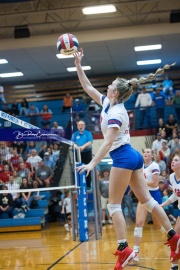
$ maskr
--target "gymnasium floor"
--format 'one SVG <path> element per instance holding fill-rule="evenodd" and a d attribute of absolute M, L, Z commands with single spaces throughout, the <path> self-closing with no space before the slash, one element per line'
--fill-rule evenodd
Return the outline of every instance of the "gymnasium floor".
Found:
<path fill-rule="evenodd" d="M 64 226 L 59 226 L 58 223 L 49 223 L 42 231 L 10 233 L 0 233 L 0 269 L 23 270 L 29 270 L 33 269 L 38 270 L 47 270 L 51 269 L 56 270 L 60 269 L 65 270 L 113 270 L 115 265 L 116 259 L 112 253 L 115 252 L 117 246 L 113 226 L 109 225 L 104 226 L 103 229 L 102 235 L 99 235 L 99 241 L 95 240 L 93 232 L 88 242 L 79 243 L 79 241 L 72 241 L 70 233 L 65 230 Z M 131 264 L 124 269 L 138 270 L 142 269 L 151 270 L 170 270 L 169 253 L 169 249 L 163 244 L 166 240 L 166 234 L 159 231 L 154 230 L 153 225 L 146 225 L 144 230 L 143 239 L 141 246 L 141 250 L 140 261 L 138 265 Z M 128 230 L 127 238 L 128 242 L 131 247 L 133 246 L 133 234 L 134 224 L 128 221 L 127 232 Z"/>

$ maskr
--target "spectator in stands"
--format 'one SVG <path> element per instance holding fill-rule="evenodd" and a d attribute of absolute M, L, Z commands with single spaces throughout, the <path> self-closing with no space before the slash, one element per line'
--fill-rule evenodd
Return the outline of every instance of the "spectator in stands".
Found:
<path fill-rule="evenodd" d="M 20 163 L 24 163 L 25 168 L 27 168 L 27 169 L 31 170 L 31 164 L 29 162 L 25 161 L 24 160 L 20 155 L 19 159 L 18 172 L 20 169 Z"/>
<path fill-rule="evenodd" d="M 180 142 L 179 137 L 175 137 L 174 140 L 173 146 L 171 148 L 170 153 L 174 153 L 175 149 L 179 149 L 180 151 Z"/>
<path fill-rule="evenodd" d="M 40 187 L 49 187 L 53 176 L 53 172 L 51 168 L 48 166 L 46 166 L 44 160 L 41 160 L 40 164 L 38 168 L 35 173 L 35 179 L 37 180 Z"/>
<path fill-rule="evenodd" d="M 163 197 L 163 193 L 164 191 L 167 187 L 163 179 L 160 179 L 159 182 L 158 186 L 159 184 L 159 190 L 161 194 L 161 197 Z"/>
<path fill-rule="evenodd" d="M 128 186 L 126 190 L 122 199 L 122 211 L 125 218 L 125 207 L 127 207 L 128 211 L 129 214 L 132 221 L 133 222 L 135 222 L 135 212 L 133 207 L 132 192 L 130 188 L 130 186 Z"/>
<path fill-rule="evenodd" d="M 22 192 L 21 194 L 21 198 L 22 208 L 23 208 L 25 212 L 32 207 L 31 206 L 31 205 L 33 201 L 33 197 L 30 191 L 28 193 L 28 191 L 26 192 Z M 23 177 L 22 180 L 22 186 L 21 184 L 20 189 L 27 189 L 27 190 L 32 188 L 32 184 L 31 186 L 28 182 L 28 179 L 25 177 Z"/>
<path fill-rule="evenodd" d="M 50 131 L 51 133 L 59 135 L 60 137 L 64 137 L 64 129 L 61 125 L 60 127 L 56 121 L 53 123 L 53 126 Z"/>
<path fill-rule="evenodd" d="M 12 148 L 17 150 L 17 153 L 22 156 L 24 156 L 26 148 L 27 148 L 27 143 L 24 141 L 14 141 L 12 144 Z"/>
<path fill-rule="evenodd" d="M 53 146 L 52 150 L 52 154 L 55 158 L 55 162 L 56 162 L 60 155 L 59 143 L 58 145 L 58 143 L 54 143 Z"/>
<path fill-rule="evenodd" d="M 161 131 L 166 131 L 166 124 L 165 126 L 163 118 L 159 118 L 158 121 L 158 125 L 156 129 L 157 134 L 158 133 L 161 133 Z"/>
<path fill-rule="evenodd" d="M 159 151 L 156 151 L 158 152 L 154 155 L 155 161 L 159 166 L 160 170 L 160 173 L 162 173 L 162 171 L 166 171 L 166 163 L 162 160 L 161 160 Z"/>
<path fill-rule="evenodd" d="M 4 193 L 0 194 L 0 215 L 1 217 L 3 213 L 6 213 L 10 219 L 11 218 L 13 217 L 13 210 L 14 206 L 13 208 L 14 203 L 13 202 L 13 198 L 11 193 L 7 193 L 8 188 L 6 187 L 8 186 L 3 185 L 2 190 L 4 190 Z"/>
<path fill-rule="evenodd" d="M 160 93 L 160 89 L 157 89 L 153 96 L 153 100 L 152 105 L 155 106 L 156 111 L 156 115 L 157 119 L 161 118 L 164 119 L 164 115 L 165 105 L 167 105 L 168 101 L 165 95 L 163 94 L 165 93 Z"/>
<path fill-rule="evenodd" d="M 162 146 L 162 142 L 166 142 L 166 140 L 162 139 L 161 134 L 162 133 L 157 133 L 156 137 L 157 135 L 157 139 L 153 141 L 152 146 L 152 150 L 155 151 L 156 150 L 157 151 L 161 150 Z"/>
<path fill-rule="evenodd" d="M 6 113 L 11 115 L 12 113 L 12 111 L 10 107 L 9 109 L 9 104 L 7 102 L 4 106 L 3 112 L 4 111 Z"/>
<path fill-rule="evenodd" d="M 176 219 L 173 215 L 170 209 L 170 205 L 166 206 L 165 205 L 164 209 L 171 222 L 171 224 L 175 224 L 176 223 Z M 163 193 L 162 202 L 163 203 L 168 200 L 170 192 L 169 189 L 164 189 Z"/>
<path fill-rule="evenodd" d="M 26 177 L 28 180 L 29 183 L 31 179 L 31 173 L 29 169 L 25 167 L 25 163 L 24 162 L 20 162 L 19 166 L 18 177 L 20 177 L 21 179 L 21 185 L 22 183 L 22 178 L 24 177 Z"/>
<path fill-rule="evenodd" d="M 19 187 L 22 183 L 22 177 L 18 176 L 18 172 L 15 170 L 11 173 L 13 173 L 14 182 L 17 184 L 19 184 Z"/>
<path fill-rule="evenodd" d="M 48 151 L 46 153 L 45 151 L 44 158 L 45 159 L 43 159 L 46 166 L 51 167 L 49 168 L 54 169 L 55 163 L 53 159 L 49 157 L 51 156 L 50 155 Z"/>
<path fill-rule="evenodd" d="M 0 86 L 0 105 L 3 104 L 7 103 L 6 102 L 4 95 L 4 87 L 2 86 Z"/>
<path fill-rule="evenodd" d="M 31 153 L 32 150 L 36 150 L 37 152 L 37 154 L 39 150 L 37 146 L 36 147 L 36 143 L 34 141 L 30 141 L 27 146 L 26 151 L 28 154 Z"/>
<path fill-rule="evenodd" d="M 81 118 L 84 116 L 83 113 L 83 108 L 81 104 L 80 103 L 79 99 L 75 99 L 75 103 L 72 108 L 73 113 L 73 117 L 76 117 L 74 116 L 79 115 L 80 119 Z"/>
<path fill-rule="evenodd" d="M 20 115 L 21 116 L 22 115 L 26 115 L 27 110 L 29 107 L 29 105 L 26 99 L 27 98 L 23 98 L 21 102 Z"/>
<path fill-rule="evenodd" d="M 10 154 L 10 150 L 9 147 L 8 147 L 6 142 L 1 141 L 0 144 L 0 155 L 2 160 L 7 160 L 7 161 L 11 158 L 12 154 Z"/>
<path fill-rule="evenodd" d="M 38 122 L 39 110 L 38 108 L 33 105 L 35 104 L 31 104 L 30 106 L 26 111 L 26 116 L 29 116 L 30 120 L 29 118 L 30 124 L 37 126 L 38 126 Z"/>
<path fill-rule="evenodd" d="M 87 131 L 85 128 L 86 126 L 84 121 L 79 121 L 77 126 L 78 130 L 79 131 L 74 132 L 72 136 L 72 140 L 79 148 L 81 156 L 81 159 L 82 163 L 88 164 L 91 161 L 92 157 L 92 148 L 93 138 L 91 132 Z M 91 174 L 90 172 L 86 178 L 87 187 L 91 188 Z"/>
<path fill-rule="evenodd" d="M 82 97 L 83 103 L 85 104 L 89 104 L 91 102 L 91 98 L 86 94 L 88 93 L 84 93 Z"/>
<path fill-rule="evenodd" d="M 109 195 L 109 170 L 105 169 L 103 172 L 103 179 L 102 177 L 99 181 L 99 188 L 101 204 L 102 212 L 102 225 L 105 225 L 106 223 L 106 214 L 108 201 Z M 108 215 L 108 223 L 111 224 L 112 224 L 112 220 L 109 215 L 109 212 Z"/>
<path fill-rule="evenodd" d="M 40 149 L 39 154 L 39 155 L 43 160 L 45 152 L 47 152 L 47 143 L 44 143 Z"/>
<path fill-rule="evenodd" d="M 178 138 L 177 132 L 173 132 L 172 138 L 168 141 L 168 146 L 170 149 L 174 146 L 175 140 L 174 140 L 177 136 Z"/>
<path fill-rule="evenodd" d="M 37 153 L 37 152 L 34 148 L 32 151 L 31 149 L 31 153 L 30 157 L 27 159 L 27 163 L 28 161 L 31 165 L 31 170 L 34 171 L 35 171 L 35 170 L 39 165 L 42 159 Z"/>
<path fill-rule="evenodd" d="M 173 81 L 168 77 L 170 76 L 166 75 L 165 79 L 162 83 L 163 90 L 164 94 L 168 97 L 173 90 Z"/>
<path fill-rule="evenodd" d="M 101 110 L 101 107 L 93 100 L 91 100 L 91 102 L 89 106 L 87 107 L 87 111 L 90 111 L 97 112 Z"/>
<path fill-rule="evenodd" d="M 2 178 L 0 179 L 4 184 L 8 182 L 9 182 L 9 176 L 13 174 L 12 173 L 9 168 L 9 165 L 5 164 L 7 165 L 4 165 L 4 170 L 1 174 L 0 177 Z"/>
<path fill-rule="evenodd" d="M 11 107 L 12 115 L 17 116 L 19 115 L 19 107 L 17 102 L 18 101 L 14 99 L 12 104 Z"/>
<path fill-rule="evenodd" d="M 142 89 L 142 93 L 138 95 L 135 105 L 135 109 L 136 108 L 140 105 L 140 129 L 144 128 L 143 127 L 145 117 L 146 117 L 147 123 L 148 128 L 151 127 L 150 112 L 150 108 L 152 104 L 152 99 L 150 94 L 146 92 L 146 88 L 144 86 Z"/>
<path fill-rule="evenodd" d="M 178 119 L 179 124 L 180 122 L 180 90 L 177 90 L 175 95 L 172 99 L 171 104 L 175 106 L 176 115 Z"/>
<path fill-rule="evenodd" d="M 52 116 L 52 112 L 48 107 L 46 104 L 43 106 L 43 108 L 40 113 L 42 117 L 42 122 L 41 120 L 42 128 L 49 129 L 50 127 Z"/>
<path fill-rule="evenodd" d="M 11 157 L 9 161 L 10 167 L 12 171 L 14 170 L 18 170 L 19 162 L 19 158 L 20 156 L 18 154 L 16 149 L 15 148 L 12 152 L 13 156 Z"/>
<path fill-rule="evenodd" d="M 14 181 L 14 176 L 12 175 L 9 176 L 9 181 L 6 185 L 9 191 L 10 190 L 18 190 L 20 189 L 20 185 Z M 21 206 L 20 193 L 16 193 L 15 192 L 11 193 L 13 198 L 14 206 L 14 207 L 18 207 L 19 208 Z"/>
<path fill-rule="evenodd" d="M 62 112 L 65 112 L 66 110 L 70 111 L 71 107 L 72 109 L 73 98 L 71 97 L 69 93 L 67 93 L 63 100 L 63 103 Z"/>
<path fill-rule="evenodd" d="M 162 143 L 162 149 L 161 147 L 160 151 L 163 155 L 165 163 L 167 164 L 169 159 L 170 153 L 170 149 L 167 145 L 167 142 L 165 141 L 163 142 Z"/>
<path fill-rule="evenodd" d="M 168 120 L 167 119 L 166 123 L 167 137 L 171 137 L 172 135 L 172 131 L 175 127 L 177 130 L 178 125 L 176 120 L 174 119 L 174 115 L 172 114 L 170 114 Z"/>

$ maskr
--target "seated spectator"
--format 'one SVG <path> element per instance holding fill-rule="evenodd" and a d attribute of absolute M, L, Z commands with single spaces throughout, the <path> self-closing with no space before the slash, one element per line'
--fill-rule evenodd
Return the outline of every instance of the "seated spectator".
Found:
<path fill-rule="evenodd" d="M 160 159 L 160 155 L 159 151 L 155 154 L 154 158 L 155 156 L 155 162 L 159 165 L 160 171 L 161 174 L 163 170 L 164 172 L 166 169 L 166 163 L 162 160 Z"/>
<path fill-rule="evenodd" d="M 19 107 L 17 102 L 18 101 L 14 99 L 12 104 L 11 107 L 12 115 L 17 116 L 19 115 Z"/>
<path fill-rule="evenodd" d="M 8 103 L 7 102 L 4 106 L 3 112 L 4 111 L 6 113 L 11 115 L 12 114 L 12 110 L 10 108 Z"/>
<path fill-rule="evenodd" d="M 140 127 L 138 128 L 142 129 L 143 127 L 145 116 L 146 118 L 148 128 L 151 127 L 150 110 L 150 108 L 152 104 L 152 98 L 150 94 L 146 92 L 146 88 L 144 86 L 142 89 L 142 93 L 139 94 L 136 101 L 135 106 L 135 108 L 139 108 L 137 107 L 140 106 Z"/>
<path fill-rule="evenodd" d="M 47 143 L 44 143 L 41 147 L 39 153 L 39 155 L 43 160 L 45 152 L 47 152 Z"/>
<path fill-rule="evenodd" d="M 14 141 L 11 146 L 12 146 L 13 149 L 17 150 L 17 153 L 22 156 L 24 156 L 26 148 L 27 148 L 27 143 L 24 141 Z"/>
<path fill-rule="evenodd" d="M 170 76 L 166 75 L 165 79 L 162 83 L 163 90 L 164 94 L 168 97 L 173 90 L 173 81 L 168 77 Z"/>
<path fill-rule="evenodd" d="M 20 189 L 20 185 L 18 184 L 14 181 L 14 176 L 12 175 L 9 176 L 9 181 L 6 185 L 9 191 L 10 190 L 18 190 Z M 12 194 L 14 205 L 14 207 L 19 207 L 21 206 L 20 193 L 17 193 L 13 192 Z"/>
<path fill-rule="evenodd" d="M 64 129 L 61 125 L 60 127 L 56 121 L 53 123 L 53 126 L 50 131 L 50 133 L 60 135 L 58 136 L 64 137 Z"/>
<path fill-rule="evenodd" d="M 174 119 L 174 115 L 172 114 L 170 114 L 168 120 L 166 121 L 166 125 L 167 137 L 171 137 L 172 135 L 172 131 L 173 129 L 178 127 L 177 121 Z"/>
<path fill-rule="evenodd" d="M 165 126 L 163 118 L 159 118 L 158 121 L 158 125 L 156 129 L 157 134 L 158 133 L 161 133 L 161 131 L 166 131 L 166 124 Z"/>
<path fill-rule="evenodd" d="M 178 138 L 177 132 L 173 132 L 172 138 L 168 141 L 168 147 L 171 149 L 174 145 L 175 141 L 174 140 L 177 136 Z"/>
<path fill-rule="evenodd" d="M 167 139 L 166 131 L 163 130 L 159 133 L 161 133 L 161 138 L 167 141 L 168 137 Z"/>
<path fill-rule="evenodd" d="M 18 176 L 18 172 L 15 170 L 11 173 L 13 173 L 14 182 L 17 184 L 19 184 L 19 187 L 22 183 L 22 177 Z"/>
<path fill-rule="evenodd" d="M 164 119 L 164 115 L 165 105 L 167 105 L 168 101 L 166 97 L 163 92 L 162 94 L 160 91 L 160 89 L 156 89 L 156 91 L 153 96 L 153 99 L 152 106 L 155 106 L 156 111 L 156 115 L 157 119 L 161 118 Z"/>
<path fill-rule="evenodd" d="M 27 178 L 29 183 L 30 183 L 31 179 L 31 173 L 29 169 L 25 167 L 25 163 L 24 162 L 20 162 L 19 166 L 19 170 L 17 174 L 19 178 L 20 176 L 21 180 L 21 184 L 22 182 L 22 178 L 25 177 Z"/>
<path fill-rule="evenodd" d="M 26 151 L 28 154 L 31 153 L 32 150 L 36 150 L 37 154 L 39 150 L 38 147 L 37 147 L 35 142 L 34 141 L 30 141 L 27 146 Z"/>
<path fill-rule="evenodd" d="M 14 170 L 18 170 L 19 162 L 19 157 L 21 156 L 18 155 L 17 150 L 14 149 L 12 152 L 13 156 L 11 157 L 9 161 L 10 167 L 12 171 Z"/>
<path fill-rule="evenodd" d="M 41 160 L 40 164 L 38 168 L 35 173 L 35 179 L 37 180 L 40 187 L 49 187 L 53 176 L 53 172 L 51 168 L 48 166 L 46 166 L 44 160 Z"/>
<path fill-rule="evenodd" d="M 162 133 L 157 133 L 156 137 L 157 135 L 157 139 L 153 141 L 152 146 L 152 150 L 155 151 L 156 150 L 157 151 L 161 150 L 162 146 L 162 142 L 166 142 L 166 140 L 162 139 L 161 134 Z"/>
<path fill-rule="evenodd" d="M 4 170 L 0 175 L 1 179 L 0 179 L 4 184 L 8 182 L 9 182 L 9 176 L 13 174 L 12 173 L 9 168 L 9 165 L 4 165 Z"/>
<path fill-rule="evenodd" d="M 51 167 L 49 168 L 54 169 L 55 163 L 53 159 L 52 157 L 51 159 L 49 152 L 46 152 L 44 155 L 44 159 L 43 159 L 46 166 Z"/>
<path fill-rule="evenodd" d="M 26 99 L 27 98 L 23 98 L 21 102 L 20 115 L 20 116 L 25 115 L 26 115 L 27 111 L 27 110 L 29 107 L 29 105 Z"/>
<path fill-rule="evenodd" d="M 26 116 L 30 116 L 29 117 L 30 124 L 37 126 L 38 126 L 38 122 L 39 110 L 38 108 L 33 105 L 35 104 L 31 104 L 30 106 L 26 111 Z"/>
<path fill-rule="evenodd" d="M 171 146 L 170 153 L 174 153 L 175 149 L 179 149 L 180 151 L 180 141 L 178 137 L 176 137 L 175 136 L 174 141 L 172 148 Z"/>
<path fill-rule="evenodd" d="M 41 120 L 42 128 L 49 129 L 50 127 L 52 116 L 52 112 L 48 107 L 47 105 L 44 105 L 43 108 L 40 113 L 42 117 L 42 122 Z"/>
<path fill-rule="evenodd" d="M 83 113 L 83 108 L 81 104 L 80 103 L 79 99 L 75 99 L 75 103 L 72 108 L 73 113 L 73 117 L 76 117 L 74 116 L 79 115 L 80 119 L 81 118 L 84 116 Z"/>
<path fill-rule="evenodd" d="M 133 223 L 134 221 L 135 223 L 135 212 L 133 207 L 132 192 L 130 188 L 130 186 L 128 186 L 126 190 L 122 199 L 122 211 L 125 218 L 125 207 L 127 207 L 130 217 Z"/>
<path fill-rule="evenodd" d="M 164 180 L 160 179 L 162 180 L 159 180 L 159 190 L 161 194 L 162 198 L 163 197 L 163 193 L 164 191 L 167 187 L 165 184 Z"/>
<path fill-rule="evenodd" d="M 13 213 L 14 205 L 13 198 L 11 193 L 7 193 L 8 188 L 6 187 L 8 186 L 3 185 L 2 190 L 4 190 L 4 193 L 0 194 L 0 218 L 4 212 L 5 213 L 7 214 L 9 218 L 12 218 L 13 217 Z"/>
<path fill-rule="evenodd" d="M 173 206 L 172 204 L 169 205 L 164 207 L 164 209 L 167 215 L 171 222 L 171 224 L 175 224 L 176 223 L 176 219 L 173 215 Z M 168 201 L 169 195 L 169 189 L 164 189 L 163 193 L 162 202 L 163 204 L 167 199 Z M 171 205 L 171 208 L 170 206 Z"/>
<path fill-rule="evenodd" d="M 21 200 L 22 208 L 23 208 L 25 212 L 32 207 L 31 206 L 31 205 L 33 201 L 33 197 L 30 191 L 29 193 L 28 191 L 26 192 L 22 192 L 21 195 Z M 22 186 L 21 184 L 20 189 L 27 189 L 27 190 L 32 188 L 32 184 L 31 186 L 28 182 L 28 179 L 25 177 L 23 177 L 22 180 Z"/>
<path fill-rule="evenodd" d="M 89 95 L 86 94 L 88 93 L 84 93 L 82 97 L 83 103 L 85 104 L 89 104 L 91 101 L 91 97 L 90 99 Z"/>
<path fill-rule="evenodd" d="M 19 157 L 18 172 L 20 169 L 20 163 L 24 163 L 25 167 L 26 168 L 30 170 L 31 172 L 31 164 L 29 162 L 25 161 L 24 161 L 22 157 Z"/>
<path fill-rule="evenodd" d="M 169 188 L 170 185 L 169 176 L 166 171 L 162 171 L 160 175 L 159 176 L 159 181 L 162 180 L 164 181 L 166 188 Z"/>
<path fill-rule="evenodd" d="M 7 143 L 2 141 L 1 143 L 0 141 L 0 155 L 2 160 L 3 160 L 9 161 L 10 157 L 11 159 L 12 153 L 10 153 L 10 149 L 11 148 L 7 147 Z"/>
<path fill-rule="evenodd" d="M 72 109 L 73 98 L 71 97 L 69 93 L 67 93 L 63 100 L 63 103 L 62 112 L 65 112 L 66 110 L 70 111 L 71 107 Z"/>
<path fill-rule="evenodd" d="M 171 103 L 173 105 L 174 105 L 176 113 L 177 119 L 178 117 L 178 121 L 180 124 L 180 90 L 177 90 L 175 96 L 173 96 Z"/>
<path fill-rule="evenodd" d="M 42 159 L 37 153 L 37 152 L 34 148 L 32 151 L 31 149 L 31 154 L 29 158 L 27 159 L 27 163 L 28 161 L 31 165 L 31 171 L 35 171 L 35 170 L 39 165 Z"/>
<path fill-rule="evenodd" d="M 58 145 L 58 143 L 54 143 L 53 145 L 52 154 L 55 158 L 54 157 L 55 162 L 56 162 L 60 155 L 59 143 Z"/>
<path fill-rule="evenodd" d="M 170 154 L 170 150 L 168 146 L 167 147 L 167 142 L 162 142 L 162 149 L 161 147 L 160 151 L 163 155 L 164 160 L 167 165 L 169 158 Z"/>
<path fill-rule="evenodd" d="M 91 102 L 89 106 L 87 107 L 87 111 L 96 111 L 96 112 L 100 110 L 102 108 L 93 100 L 91 100 Z"/>

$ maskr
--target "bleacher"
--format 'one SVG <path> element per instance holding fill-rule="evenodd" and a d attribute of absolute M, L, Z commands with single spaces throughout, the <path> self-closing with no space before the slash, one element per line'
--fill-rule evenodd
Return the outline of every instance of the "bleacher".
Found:
<path fill-rule="evenodd" d="M 46 217 L 48 214 L 48 204 L 50 197 L 51 193 L 48 191 L 41 192 L 37 195 L 42 197 L 42 199 L 37 200 L 37 205 L 32 209 L 26 211 L 28 212 L 25 212 L 25 217 L 23 218 L 8 218 L 6 213 L 2 213 L 0 220 L 0 232 L 6 232 L 21 231 L 25 231 L 40 230 L 45 226 L 46 222 Z M 13 216 L 15 216 L 19 213 L 17 209 L 14 209 L 13 214 Z"/>

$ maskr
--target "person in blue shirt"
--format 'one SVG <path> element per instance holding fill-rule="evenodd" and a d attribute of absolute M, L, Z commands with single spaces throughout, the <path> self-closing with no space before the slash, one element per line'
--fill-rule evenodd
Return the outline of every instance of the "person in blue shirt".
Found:
<path fill-rule="evenodd" d="M 83 112 L 83 108 L 81 104 L 80 103 L 79 99 L 75 99 L 75 103 L 72 108 L 74 118 L 77 114 L 79 117 L 83 117 L 83 113 L 81 112 Z"/>
<path fill-rule="evenodd" d="M 80 149 L 81 155 L 81 159 L 82 163 L 88 164 L 91 161 L 92 157 L 92 148 L 93 138 L 91 132 L 85 129 L 85 122 L 81 120 L 77 123 L 77 126 L 78 130 L 72 134 L 72 140 Z M 92 187 L 91 186 L 91 175 L 89 174 L 86 178 L 86 183 L 88 188 Z"/>
<path fill-rule="evenodd" d="M 160 118 L 164 119 L 164 112 L 165 106 L 167 103 L 168 102 L 165 95 L 163 94 L 165 93 L 161 93 L 160 90 L 161 89 L 157 89 L 155 93 L 154 92 L 153 101 L 152 105 L 155 106 L 156 106 L 156 110 L 157 122 Z"/>

